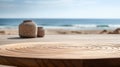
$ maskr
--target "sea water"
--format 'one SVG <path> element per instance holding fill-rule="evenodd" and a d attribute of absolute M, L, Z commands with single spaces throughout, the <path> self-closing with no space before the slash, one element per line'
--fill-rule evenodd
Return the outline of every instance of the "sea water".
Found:
<path fill-rule="evenodd" d="M 11 18 L 13 19 L 9 18 L 1 18 L 0 21 L 0 29 L 6 29 L 4 28 L 8 29 L 13 28 L 17 29 L 19 25 L 19 24 L 23 22 L 23 20 L 32 20 L 39 26 L 43 26 L 45 28 L 60 29 L 69 29 L 84 30 L 91 30 L 95 29 L 93 30 L 100 29 L 113 29 L 120 28 L 120 19 L 43 19 L 33 18 L 35 19 L 31 18 L 27 19 L 29 18 L 19 18 L 21 19 L 17 18 Z"/>

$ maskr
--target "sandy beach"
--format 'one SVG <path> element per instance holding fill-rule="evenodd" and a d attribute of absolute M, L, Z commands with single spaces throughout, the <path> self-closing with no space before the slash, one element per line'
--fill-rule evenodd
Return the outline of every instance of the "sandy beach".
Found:
<path fill-rule="evenodd" d="M 100 44 L 106 42 L 114 42 L 118 43 L 120 39 L 120 35 L 118 34 L 109 34 L 109 32 L 113 32 L 115 30 L 108 30 L 104 32 L 104 30 L 73 30 L 57 29 L 45 29 L 45 37 L 41 38 L 43 37 L 33 38 L 27 38 L 29 39 L 25 38 L 27 39 L 20 38 L 18 34 L 18 30 L 16 29 L 0 29 L 0 45 L 5 44 L 13 43 L 24 42 L 60 42 L 64 41 L 71 42 L 83 42 L 81 43 L 89 41 L 89 43 L 96 42 L 98 42 Z M 104 42 L 99 42 L 99 41 L 103 41 Z"/>
<path fill-rule="evenodd" d="M 116 30 L 74 30 L 60 29 L 45 29 L 45 34 L 48 35 L 58 35 L 63 34 L 61 35 L 66 35 L 71 34 L 69 35 L 73 34 L 72 35 L 87 34 L 114 34 L 114 31 Z M 18 30 L 16 29 L 0 29 L 0 35 L 18 35 Z M 120 32 L 116 33 L 116 34 L 120 34 L 118 33 Z"/>
<path fill-rule="evenodd" d="M 86 34 L 83 34 L 79 35 L 47 35 L 43 38 L 31 38 L 25 39 L 27 38 L 22 39 L 24 38 L 19 38 L 19 36 L 17 35 L 0 35 L 0 45 L 8 44 L 15 43 L 31 42 L 70 42 L 77 43 L 75 42 L 80 43 L 84 43 L 82 44 L 87 43 L 90 45 L 94 45 L 92 44 L 96 45 L 100 45 L 104 44 L 108 45 L 106 44 L 107 42 L 109 46 L 110 45 L 116 46 L 120 46 L 119 43 L 120 45 L 120 35 L 114 34 L 108 34 L 110 35 L 106 34 L 101 34 L 103 35 L 95 34 L 90 34 L 84 35 Z"/>

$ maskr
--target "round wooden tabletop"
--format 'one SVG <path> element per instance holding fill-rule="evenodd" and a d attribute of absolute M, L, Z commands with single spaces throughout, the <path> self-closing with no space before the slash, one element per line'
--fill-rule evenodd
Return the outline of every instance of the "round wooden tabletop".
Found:
<path fill-rule="evenodd" d="M 120 63 L 119 65 L 120 59 L 120 47 L 110 46 L 108 45 L 110 44 L 104 43 L 105 44 L 99 43 L 92 43 L 92 44 L 85 42 L 87 43 L 75 43 L 55 42 L 33 42 L 31 43 L 21 43 L 5 45 L 0 46 L 0 64 L 9 65 L 11 65 L 19 67 L 120 67 Z M 101 47 L 100 44 L 101 44 L 103 45 Z"/>
<path fill-rule="evenodd" d="M 31 43 L 22 43 L 12 44 L 0 46 L 0 56 L 14 57 L 29 58 L 47 59 L 95 59 L 110 58 L 119 58 L 120 56 L 120 47 L 108 46 L 106 44 L 102 46 L 98 46 L 93 44 L 94 45 L 87 46 L 86 47 L 87 43 L 81 44 L 83 43 L 70 43 L 54 42 L 33 42 Z"/>

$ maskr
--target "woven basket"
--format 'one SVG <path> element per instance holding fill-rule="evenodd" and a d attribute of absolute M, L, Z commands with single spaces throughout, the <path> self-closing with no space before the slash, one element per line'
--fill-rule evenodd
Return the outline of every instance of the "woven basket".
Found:
<path fill-rule="evenodd" d="M 45 29 L 44 31 L 43 27 L 38 27 L 37 36 L 38 37 L 44 37 L 45 35 Z"/>
<path fill-rule="evenodd" d="M 33 22 L 31 21 L 33 20 L 24 20 L 26 21 L 22 21 L 24 22 L 20 24 L 19 27 L 19 36 L 22 38 L 35 38 L 37 35 L 37 25 Z"/>

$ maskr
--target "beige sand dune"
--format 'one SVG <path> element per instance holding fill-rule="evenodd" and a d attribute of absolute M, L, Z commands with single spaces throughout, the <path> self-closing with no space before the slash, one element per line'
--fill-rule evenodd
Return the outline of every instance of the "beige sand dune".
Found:
<path fill-rule="evenodd" d="M 57 35 L 62 34 L 66 34 L 64 35 L 71 34 L 75 35 L 78 34 L 111 34 L 109 33 L 113 34 L 114 32 L 114 30 L 72 30 L 58 29 L 45 29 L 45 34 L 54 35 L 56 35 L 59 34 Z M 18 35 L 18 30 L 16 29 L 0 29 L 0 35 Z M 115 30 L 115 34 L 117 34 L 118 34 L 118 32 L 116 33 L 116 32 Z"/>

